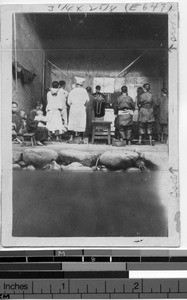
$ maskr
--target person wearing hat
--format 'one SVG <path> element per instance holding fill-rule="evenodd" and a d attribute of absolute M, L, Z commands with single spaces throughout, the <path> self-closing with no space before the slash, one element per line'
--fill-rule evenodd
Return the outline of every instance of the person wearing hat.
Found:
<path fill-rule="evenodd" d="M 158 105 L 158 125 L 159 123 L 158 129 L 159 139 L 163 144 L 163 142 L 167 143 L 168 135 L 168 91 L 166 88 L 162 88 L 161 93 L 161 97 L 159 98 Z"/>
<path fill-rule="evenodd" d="M 149 144 L 153 146 L 152 137 L 154 124 L 155 120 L 154 113 L 154 103 L 153 96 L 150 92 L 150 86 L 147 82 L 143 85 L 144 93 L 141 94 L 139 98 L 139 105 L 138 103 L 139 109 L 139 140 L 138 144 L 141 145 L 142 145 L 142 136 L 143 136 L 147 133 L 149 137 Z"/>
<path fill-rule="evenodd" d="M 58 141 L 60 136 L 66 131 L 62 121 L 61 114 L 63 107 L 63 105 L 60 92 L 59 83 L 60 82 L 54 81 L 52 83 L 52 89 L 51 87 L 47 94 L 47 104 L 46 108 L 47 126 L 48 130 L 56 136 L 56 141 Z"/>
<path fill-rule="evenodd" d="M 70 91 L 67 102 L 70 107 L 69 116 L 69 120 L 68 129 L 71 133 L 69 143 L 70 141 L 70 143 L 74 141 L 74 136 L 80 135 L 82 139 L 81 143 L 83 143 L 83 133 L 85 132 L 86 128 L 86 104 L 89 100 L 89 97 L 87 92 L 85 88 L 83 88 L 83 84 L 85 80 L 84 78 L 76 77 L 75 76 L 76 82 L 76 87 Z"/>
<path fill-rule="evenodd" d="M 127 86 L 122 86 L 121 91 L 122 94 L 118 97 L 114 107 L 114 113 L 116 117 L 116 119 L 115 124 L 119 133 L 120 137 L 120 139 L 124 141 L 124 145 L 128 144 L 129 146 L 131 143 L 132 136 L 133 118 L 133 113 L 135 109 L 135 104 L 131 97 L 128 94 L 128 90 Z"/>

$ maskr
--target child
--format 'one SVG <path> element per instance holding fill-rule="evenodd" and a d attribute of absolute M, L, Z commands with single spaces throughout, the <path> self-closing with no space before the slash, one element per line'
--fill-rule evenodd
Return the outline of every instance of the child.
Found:
<path fill-rule="evenodd" d="M 26 124 L 27 116 L 26 112 L 22 110 L 19 111 L 21 112 L 19 112 L 22 119 L 22 123 L 21 127 L 19 131 L 19 134 L 23 134 L 27 132 Z"/>
<path fill-rule="evenodd" d="M 37 110 L 36 115 L 34 119 L 34 120 L 39 121 L 38 126 L 41 127 L 46 127 L 46 124 L 47 120 L 46 116 L 43 115 L 43 111 L 41 110 Z"/>

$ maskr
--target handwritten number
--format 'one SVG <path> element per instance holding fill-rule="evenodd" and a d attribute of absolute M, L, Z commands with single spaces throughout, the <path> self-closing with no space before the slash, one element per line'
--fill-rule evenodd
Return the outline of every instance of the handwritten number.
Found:
<path fill-rule="evenodd" d="M 53 11 L 54 9 L 54 5 L 49 5 L 48 8 L 49 11 Z"/>
<path fill-rule="evenodd" d="M 167 4 L 162 3 L 161 4 L 162 8 L 161 11 L 162 13 L 164 9 L 166 5 Z"/>
<path fill-rule="evenodd" d="M 144 4 L 143 6 L 143 10 L 147 10 L 147 4 Z"/>
<path fill-rule="evenodd" d="M 99 8 L 96 6 L 97 7 L 93 7 L 93 6 L 89 4 L 90 10 L 91 11 L 93 11 Z"/>
<path fill-rule="evenodd" d="M 154 12 L 156 8 L 157 8 L 158 4 L 159 3 L 152 3 L 151 6 L 153 9 Z"/>
<path fill-rule="evenodd" d="M 111 4 L 110 8 L 110 12 L 116 11 L 114 10 L 118 7 L 116 6 L 112 6 Z"/>
<path fill-rule="evenodd" d="M 172 4 L 168 5 L 165 3 L 155 3 L 153 2 L 149 4 L 146 3 L 144 4 L 143 5 L 143 11 L 151 10 L 153 13 L 157 8 L 157 10 L 161 12 L 161 13 L 165 11 L 169 12 L 169 11 L 173 9 Z M 71 5 L 67 4 L 63 5 L 61 4 L 56 5 L 58 6 L 52 5 L 48 5 L 48 11 L 52 12 L 56 9 L 55 8 L 60 11 L 64 11 L 65 9 L 68 13 L 71 10 L 76 9 L 78 13 L 79 12 L 83 12 L 84 10 L 84 5 Z M 104 11 L 112 12 L 117 11 L 115 10 L 119 7 L 116 5 L 111 5 L 103 3 L 98 6 L 90 3 L 88 7 L 89 11 L 97 11 L 106 12 Z M 131 11 L 138 11 L 138 7 L 142 4 L 136 4 L 126 4 L 125 6 L 125 10 L 126 12 Z"/>

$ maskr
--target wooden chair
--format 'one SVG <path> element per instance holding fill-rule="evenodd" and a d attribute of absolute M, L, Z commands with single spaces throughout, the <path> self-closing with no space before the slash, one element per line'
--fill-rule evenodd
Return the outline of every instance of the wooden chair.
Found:
<path fill-rule="evenodd" d="M 111 126 L 112 122 L 108 121 L 92 121 L 92 127 L 93 125 L 92 132 L 92 145 L 93 143 L 94 145 L 95 139 L 101 139 L 99 140 L 107 139 L 110 146 L 111 142 Z"/>

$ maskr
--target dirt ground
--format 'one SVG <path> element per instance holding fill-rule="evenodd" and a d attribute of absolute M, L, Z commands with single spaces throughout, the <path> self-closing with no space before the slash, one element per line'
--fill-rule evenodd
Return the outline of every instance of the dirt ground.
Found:
<path fill-rule="evenodd" d="M 54 150 L 58 152 L 59 151 L 65 149 L 70 149 L 82 151 L 93 151 L 104 152 L 108 150 L 116 150 L 116 151 L 124 149 L 125 150 L 133 150 L 143 152 L 161 153 L 161 156 L 163 153 L 163 155 L 168 153 L 168 146 L 165 144 L 157 143 L 156 142 L 154 146 L 144 145 L 136 145 L 134 144 L 130 146 L 122 147 L 118 147 L 101 143 L 90 144 L 69 144 L 65 142 L 56 142 L 52 141 L 54 142 L 46 142 L 44 146 L 35 146 L 38 148 L 46 148 Z M 23 152 L 23 150 L 32 147 L 30 146 L 23 146 L 23 147 L 19 144 L 13 144 L 13 151 L 18 151 Z"/>
<path fill-rule="evenodd" d="M 32 148 L 35 149 L 33 148 L 51 149 L 57 152 L 57 153 L 61 150 L 69 149 L 73 150 L 82 151 L 97 152 L 99 155 L 106 151 L 110 150 L 115 151 L 120 151 L 120 153 L 123 148 L 124 150 L 125 151 L 135 151 L 141 153 L 162 169 L 167 169 L 168 157 L 168 146 L 165 144 L 157 143 L 156 142 L 154 146 L 144 145 L 134 145 L 122 147 L 118 147 L 101 143 L 89 144 L 69 144 L 65 142 L 46 142 L 45 146 L 37 146 Z M 26 149 L 31 148 L 33 147 L 29 146 L 23 146 L 23 147 L 19 144 L 13 144 L 13 151 L 18 151 L 22 152 Z"/>

